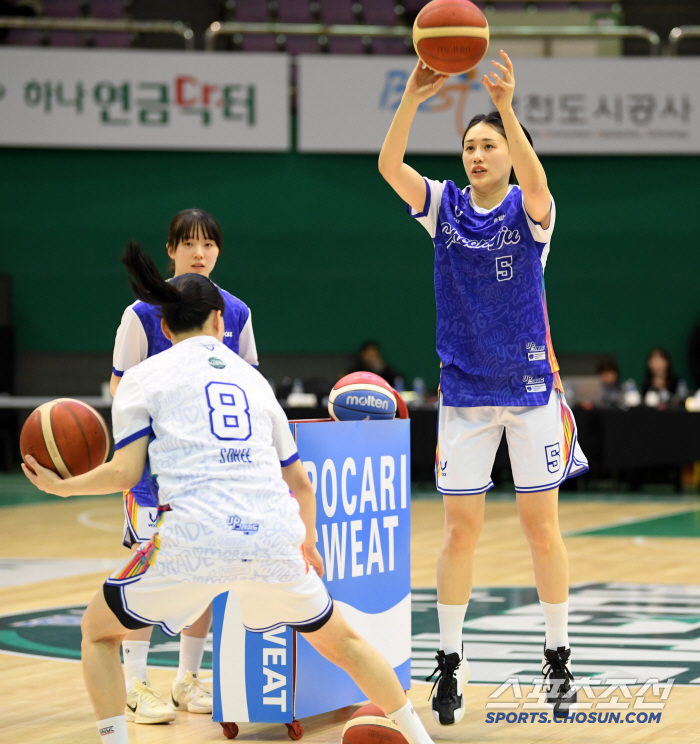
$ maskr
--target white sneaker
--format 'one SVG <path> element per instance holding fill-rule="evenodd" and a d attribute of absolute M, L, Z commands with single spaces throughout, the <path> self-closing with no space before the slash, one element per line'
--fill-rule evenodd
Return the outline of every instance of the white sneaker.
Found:
<path fill-rule="evenodd" d="M 148 681 L 144 682 L 135 677 L 132 679 L 133 686 L 127 693 L 126 707 L 125 712 L 126 720 L 141 724 L 152 724 L 165 723 L 175 720 L 177 714 L 159 696 L 156 691 L 149 686 Z"/>
<path fill-rule="evenodd" d="M 186 676 L 180 681 L 174 680 L 171 692 L 172 703 L 177 710 L 186 710 L 193 713 L 211 714 L 213 707 L 213 696 L 211 690 L 206 686 L 197 678 L 197 674 L 187 672 Z"/>

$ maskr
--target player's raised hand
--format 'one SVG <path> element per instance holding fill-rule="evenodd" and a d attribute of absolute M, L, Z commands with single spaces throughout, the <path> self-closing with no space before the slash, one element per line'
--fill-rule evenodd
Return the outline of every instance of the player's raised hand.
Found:
<path fill-rule="evenodd" d="M 504 65 L 492 60 L 492 64 L 504 74 L 502 78 L 494 71 L 484 75 L 482 81 L 484 85 L 487 89 L 496 108 L 501 112 L 510 108 L 512 104 L 515 82 L 514 78 L 513 65 L 507 54 L 502 50 L 500 50 L 500 55 L 503 60 Z"/>
<path fill-rule="evenodd" d="M 66 494 L 60 492 L 64 481 L 52 471 L 42 466 L 30 455 L 26 455 L 26 464 L 22 462 L 22 468 L 25 474 L 34 485 L 40 490 L 48 493 L 65 497 Z"/>
<path fill-rule="evenodd" d="M 425 65 L 419 60 L 410 77 L 406 85 L 404 96 L 420 103 L 426 100 L 437 93 L 448 78 L 448 76 L 436 73 Z"/>

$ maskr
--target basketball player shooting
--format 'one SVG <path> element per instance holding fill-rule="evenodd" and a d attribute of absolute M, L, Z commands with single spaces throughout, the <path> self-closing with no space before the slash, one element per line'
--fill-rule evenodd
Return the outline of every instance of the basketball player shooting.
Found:
<path fill-rule="evenodd" d="M 379 156 L 379 172 L 406 203 L 408 212 L 424 226 L 434 242 L 437 319 L 437 350 L 441 363 L 436 480 L 445 508 L 445 532 L 438 560 L 438 606 L 441 644 L 436 656 L 437 690 L 432 702 L 433 715 L 442 726 L 460 722 L 466 709 L 462 689 L 470 676 L 462 641 L 462 628 L 472 587 L 472 561 L 484 519 L 485 493 L 492 487 L 491 472 L 502 433 L 506 432 L 520 519 L 531 550 L 536 582 L 546 626 L 543 667 L 547 701 L 557 714 L 576 702 L 577 694 L 571 670 L 568 634 L 568 559 L 558 523 L 558 489 L 563 480 L 587 471 L 587 462 L 578 444 L 574 418 L 565 401 L 550 335 L 543 278 L 556 214 L 544 169 L 533 149 L 531 138 L 518 121 L 512 108 L 515 80 L 513 63 L 503 50 L 500 63 L 482 79 L 496 110 L 472 117 L 462 138 L 462 160 L 469 183 L 463 190 L 450 181 L 429 181 L 404 162 L 410 128 L 420 104 L 438 92 L 447 79 L 418 63 L 409 80 Z"/>

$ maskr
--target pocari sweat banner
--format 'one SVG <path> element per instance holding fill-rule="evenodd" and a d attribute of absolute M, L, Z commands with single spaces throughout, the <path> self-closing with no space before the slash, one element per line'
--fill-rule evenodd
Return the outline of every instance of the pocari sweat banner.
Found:
<path fill-rule="evenodd" d="M 317 504 L 317 547 L 324 561 L 325 573 L 323 580 L 334 600 L 335 608 L 361 636 L 378 649 L 394 668 L 404 689 L 410 688 L 411 619 L 410 568 L 410 420 L 309 422 L 292 424 L 300 455 L 315 491 Z M 346 673 L 320 656 L 303 637 L 287 628 L 264 634 L 249 633 L 242 627 L 238 599 L 231 592 L 216 599 L 214 611 L 214 721 L 288 722 L 358 703 L 367 698 Z"/>

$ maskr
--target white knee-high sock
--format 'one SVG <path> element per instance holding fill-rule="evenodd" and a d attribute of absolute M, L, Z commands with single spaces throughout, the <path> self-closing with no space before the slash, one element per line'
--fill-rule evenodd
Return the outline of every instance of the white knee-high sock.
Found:
<path fill-rule="evenodd" d="M 568 618 L 569 602 L 568 600 L 562 603 L 552 604 L 540 601 L 544 616 L 546 628 L 546 646 L 548 649 L 555 650 L 560 647 L 569 647 L 568 630 Z"/>
<path fill-rule="evenodd" d="M 176 681 L 181 681 L 186 675 L 188 671 L 196 675 L 200 670 L 202 660 L 207 638 L 200 638 L 181 634 L 179 658 L 179 666 Z"/>
<path fill-rule="evenodd" d="M 122 645 L 124 661 L 124 669 L 126 688 L 128 692 L 132 687 L 132 680 L 135 677 L 146 683 L 147 677 L 147 661 L 150 644 L 150 641 L 123 641 Z"/>
<path fill-rule="evenodd" d="M 437 607 L 439 621 L 440 641 L 440 650 L 444 651 L 446 655 L 453 653 L 457 653 L 462 657 L 462 633 L 464 620 L 468 606 L 468 602 L 462 605 L 450 605 L 442 604 L 438 602 Z"/>
<path fill-rule="evenodd" d="M 125 715 L 121 715 L 101 720 L 96 723 L 103 744 L 129 744 Z"/>
<path fill-rule="evenodd" d="M 409 744 L 434 744 L 434 743 L 414 709 L 410 700 L 407 700 L 406 704 L 398 710 L 392 713 L 388 713 L 386 716 L 396 724 Z"/>

